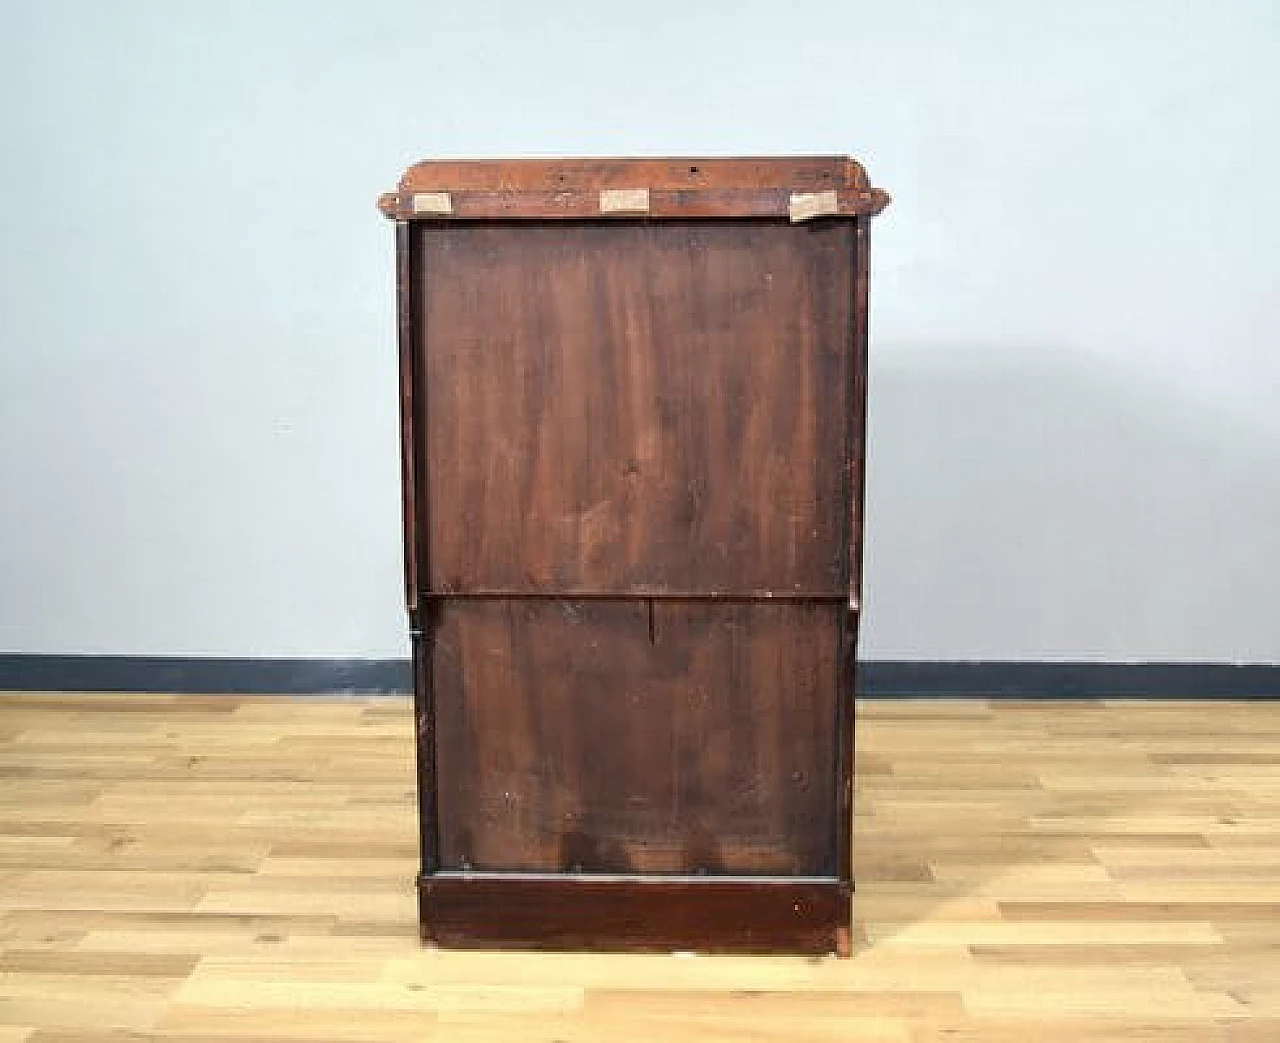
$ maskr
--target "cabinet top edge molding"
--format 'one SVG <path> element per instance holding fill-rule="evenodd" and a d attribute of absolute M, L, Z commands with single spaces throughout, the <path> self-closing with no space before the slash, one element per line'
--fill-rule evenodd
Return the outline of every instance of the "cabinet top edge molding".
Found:
<path fill-rule="evenodd" d="M 396 191 L 379 196 L 378 207 L 385 217 L 396 220 L 521 220 L 612 218 L 698 218 L 787 217 L 796 222 L 824 217 L 872 216 L 889 204 L 889 194 L 871 185 L 863 165 L 848 156 L 799 156 L 791 157 L 537 158 L 483 160 L 433 159 L 414 164 L 401 175 Z"/>

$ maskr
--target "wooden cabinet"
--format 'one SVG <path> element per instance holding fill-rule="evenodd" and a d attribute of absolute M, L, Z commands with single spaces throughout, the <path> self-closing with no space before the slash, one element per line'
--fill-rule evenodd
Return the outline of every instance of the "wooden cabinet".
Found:
<path fill-rule="evenodd" d="M 860 593 L 869 219 L 888 201 L 852 159 L 822 158 L 421 162 L 378 205 L 396 223 L 407 592 L 414 662 L 422 852 L 420 907 L 423 936 L 443 944 L 847 951 L 850 920 L 853 676 Z"/>

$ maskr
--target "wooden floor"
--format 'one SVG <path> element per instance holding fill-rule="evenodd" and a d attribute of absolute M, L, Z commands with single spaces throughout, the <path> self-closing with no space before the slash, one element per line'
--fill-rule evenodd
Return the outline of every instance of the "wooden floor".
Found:
<path fill-rule="evenodd" d="M 301 1040 L 738 1041 L 958 1040 L 984 1043 L 1111 1040 L 1280 1040 L 1280 703 L 999 703 L 943 701 L 865 703 L 860 710 L 857 942 L 854 959 L 428 952 L 418 947 L 411 882 L 416 862 L 409 715 L 406 702 L 182 697 L 0 695 L 0 1042 Z"/>

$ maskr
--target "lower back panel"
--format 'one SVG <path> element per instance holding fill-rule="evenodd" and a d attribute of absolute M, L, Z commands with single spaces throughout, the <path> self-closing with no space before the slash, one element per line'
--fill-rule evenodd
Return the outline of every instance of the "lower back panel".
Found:
<path fill-rule="evenodd" d="M 440 867 L 445 870 L 513 870 L 539 872 L 831 875 L 834 871 L 837 603 L 821 602 L 727 602 L 630 599 L 566 600 L 464 600 L 439 602 L 434 655 Z"/>

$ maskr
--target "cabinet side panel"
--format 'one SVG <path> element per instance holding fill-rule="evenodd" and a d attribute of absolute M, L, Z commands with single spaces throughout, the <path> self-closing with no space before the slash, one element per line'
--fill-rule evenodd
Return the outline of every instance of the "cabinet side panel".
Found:
<path fill-rule="evenodd" d="M 864 541 L 868 364 L 869 246 L 870 218 L 862 217 L 855 224 L 853 308 L 850 331 L 852 361 L 850 378 L 851 388 L 846 437 L 848 504 L 846 516 L 848 529 L 849 588 L 847 610 L 840 624 L 840 649 L 838 666 L 836 731 L 838 751 L 836 861 L 840 879 L 851 885 L 854 879 L 853 856 L 857 656 L 861 618 Z"/>
<path fill-rule="evenodd" d="M 418 525 L 417 485 L 416 474 L 419 464 L 415 430 L 416 405 L 415 401 L 416 385 L 415 321 L 414 286 L 412 251 L 413 238 L 408 222 L 398 221 L 396 225 L 396 307 L 399 377 L 399 407 L 401 443 L 403 541 L 405 597 L 411 628 L 417 628 L 418 602 L 418 558 L 420 537 Z"/>
<path fill-rule="evenodd" d="M 434 645 L 441 870 L 832 876 L 835 820 L 835 665 L 838 604 L 665 602 L 638 600 L 559 601 L 523 599 L 446 601 Z"/>
<path fill-rule="evenodd" d="M 657 222 L 422 225 L 422 300 L 430 318 L 420 338 L 426 381 L 420 411 L 427 452 L 427 501 L 435 505 L 427 534 L 430 590 L 441 593 L 844 595 L 848 587 L 843 446 L 849 394 L 852 228 L 849 222 Z"/>

